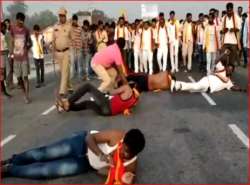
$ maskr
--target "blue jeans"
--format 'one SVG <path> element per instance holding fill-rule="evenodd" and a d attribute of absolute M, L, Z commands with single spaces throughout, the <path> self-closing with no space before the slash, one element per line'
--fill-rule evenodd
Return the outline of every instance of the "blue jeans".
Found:
<path fill-rule="evenodd" d="M 83 65 L 85 65 L 85 72 L 87 77 L 89 77 L 91 75 L 92 71 L 90 70 L 92 70 L 90 66 L 91 58 L 91 54 L 89 53 L 83 53 L 82 55 L 83 61 Z"/>
<path fill-rule="evenodd" d="M 13 155 L 13 165 L 10 169 L 10 175 L 14 177 L 18 177 L 36 179 L 44 179 L 75 175 L 86 172 L 90 169 L 90 166 L 86 154 L 87 150 L 87 146 L 85 140 L 87 133 L 86 131 L 73 134 L 72 136 L 62 140 L 50 145 L 41 147 L 34 149 L 29 150 L 20 154 Z"/>
<path fill-rule="evenodd" d="M 70 51 L 71 63 L 71 78 L 74 78 L 76 75 L 77 72 L 79 78 L 83 77 L 82 76 L 83 70 L 83 64 L 81 58 L 81 49 L 73 48 L 72 47 Z"/>
<path fill-rule="evenodd" d="M 199 67 L 201 71 L 201 69 L 205 69 L 206 62 L 206 58 L 205 53 L 203 49 L 203 45 L 197 45 L 198 55 L 198 61 L 200 65 Z"/>
<path fill-rule="evenodd" d="M 247 65 L 248 61 L 248 48 L 244 47 L 243 50 L 244 66 L 245 65 Z"/>

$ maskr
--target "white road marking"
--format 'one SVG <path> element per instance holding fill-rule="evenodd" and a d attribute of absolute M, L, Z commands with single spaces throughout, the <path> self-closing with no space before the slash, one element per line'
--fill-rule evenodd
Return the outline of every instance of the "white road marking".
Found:
<path fill-rule="evenodd" d="M 17 136 L 15 135 L 9 135 L 8 137 L 1 141 L 1 147 L 2 147 L 6 144 L 12 140 Z"/>
<path fill-rule="evenodd" d="M 55 109 L 56 109 L 56 106 L 54 105 L 52 106 L 48 109 L 44 111 L 41 115 L 47 115 L 48 114 Z"/>
<path fill-rule="evenodd" d="M 203 92 L 201 93 L 203 97 L 207 100 L 210 105 L 215 106 L 216 104 L 214 100 L 206 93 Z M 192 82 L 197 82 L 190 76 L 188 76 L 189 80 Z"/>
<path fill-rule="evenodd" d="M 231 128 L 234 133 L 241 141 L 248 149 L 249 147 L 249 138 L 243 133 L 239 127 L 236 126 L 238 125 L 232 124 L 227 125 Z"/>

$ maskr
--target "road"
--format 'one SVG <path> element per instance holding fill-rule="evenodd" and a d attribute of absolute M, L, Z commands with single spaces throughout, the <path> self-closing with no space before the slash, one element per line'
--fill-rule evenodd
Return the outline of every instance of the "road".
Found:
<path fill-rule="evenodd" d="M 32 103 L 28 105 L 25 104 L 20 90 L 16 89 L 11 92 L 14 96 L 11 100 L 3 98 L 3 111 L 2 138 L 5 143 L 1 143 L 3 146 L 3 158 L 10 157 L 13 153 L 18 153 L 30 148 L 48 144 L 69 135 L 73 132 L 81 130 L 94 130 L 119 129 L 127 130 L 131 128 L 140 128 L 146 136 L 146 147 L 139 157 L 139 163 L 136 183 L 142 184 L 145 183 L 180 184 L 185 183 L 189 184 L 194 183 L 206 184 L 215 183 L 219 184 L 230 183 L 239 184 L 248 182 L 248 143 L 248 139 L 247 135 L 248 131 L 247 118 L 247 93 L 224 91 L 217 93 L 208 95 L 217 105 L 211 105 L 209 101 L 200 93 L 177 93 L 163 92 L 155 93 L 151 92 L 142 94 L 138 106 L 133 110 L 133 114 L 128 117 L 121 115 L 113 117 L 105 117 L 99 116 L 91 111 L 63 113 L 59 114 L 52 108 L 55 98 L 54 92 L 58 84 L 58 80 L 53 73 L 46 73 L 46 86 L 36 90 L 34 78 L 31 82 L 31 93 Z M 66 184 L 103 183 L 104 179 L 90 171 L 89 173 L 71 177 L 40 181 L 15 178 L 5 178 L 2 183 L 46 183 Z M 245 88 L 247 85 L 247 70 L 241 67 L 236 69 L 234 76 L 235 81 Z M 197 81 L 202 75 L 195 71 L 190 74 L 180 72 L 176 75 L 178 79 L 190 81 L 190 77 Z M 52 71 L 50 66 L 46 66 L 47 71 Z M 94 85 L 99 82 L 93 80 Z"/>

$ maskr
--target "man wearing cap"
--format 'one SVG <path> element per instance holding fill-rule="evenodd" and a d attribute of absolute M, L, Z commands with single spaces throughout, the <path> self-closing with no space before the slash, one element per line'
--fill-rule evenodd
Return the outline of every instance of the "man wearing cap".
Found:
<path fill-rule="evenodd" d="M 67 91 L 72 91 L 72 87 L 70 81 L 70 49 L 69 51 L 71 40 L 71 26 L 70 24 L 66 22 L 66 17 L 67 13 L 66 9 L 62 8 L 58 11 L 59 21 L 59 23 L 55 25 L 53 32 L 53 39 L 52 43 L 53 49 L 53 56 L 54 62 L 59 64 L 60 70 L 60 75 L 61 79 L 60 80 L 59 95 L 63 98 L 65 98 L 67 94 Z"/>

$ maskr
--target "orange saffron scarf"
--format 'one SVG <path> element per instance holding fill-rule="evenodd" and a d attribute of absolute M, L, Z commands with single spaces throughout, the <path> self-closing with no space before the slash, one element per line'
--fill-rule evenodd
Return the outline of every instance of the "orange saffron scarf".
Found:
<path fill-rule="evenodd" d="M 123 164 L 123 160 L 120 158 L 120 154 L 123 146 L 122 147 L 122 142 L 120 142 L 113 156 L 114 167 L 110 167 L 110 169 L 108 175 L 108 177 L 105 183 L 105 184 L 112 185 L 123 185 L 124 183 L 122 181 L 122 177 L 125 172 L 125 168 Z"/>

